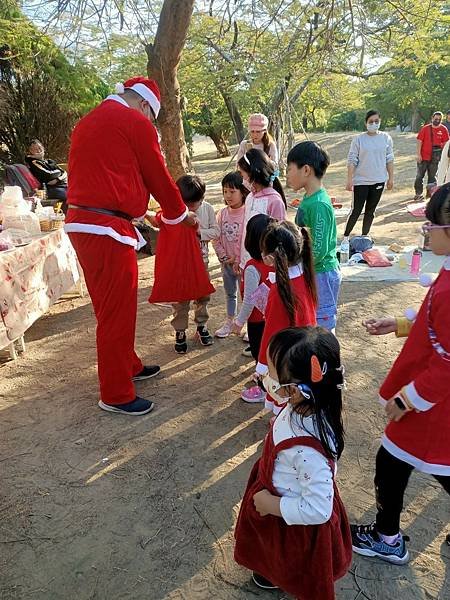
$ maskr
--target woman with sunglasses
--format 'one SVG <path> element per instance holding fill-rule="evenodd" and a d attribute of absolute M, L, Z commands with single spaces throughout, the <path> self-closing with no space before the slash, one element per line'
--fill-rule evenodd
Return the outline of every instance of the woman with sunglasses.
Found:
<path fill-rule="evenodd" d="M 426 216 L 430 221 L 423 226 L 424 232 L 429 233 L 431 250 L 437 255 L 447 256 L 443 267 L 430 289 L 416 317 L 407 311 L 407 318 L 369 319 L 363 323 L 370 334 L 377 335 L 394 332 L 399 337 L 408 335 L 408 339 L 380 389 L 380 399 L 384 405 L 389 422 L 386 428 L 376 460 L 375 488 L 378 511 L 375 522 L 369 525 L 352 525 L 353 551 L 364 556 L 376 557 L 395 564 L 406 564 L 410 557 L 405 543 L 406 537 L 400 533 L 400 518 L 403 507 L 403 497 L 411 472 L 415 469 L 433 476 L 450 495 L 450 358 L 450 312 L 448 308 L 450 301 L 450 183 L 438 189 L 431 198 L 426 208 Z"/>
<path fill-rule="evenodd" d="M 375 110 L 369 110 L 365 118 L 366 132 L 360 134 L 353 139 L 349 150 L 347 166 L 347 176 L 346 191 L 353 191 L 352 209 L 346 225 L 343 241 L 345 245 L 364 208 L 364 216 L 362 228 L 362 236 L 368 236 L 374 217 L 385 186 L 389 190 L 393 190 L 393 180 L 394 158 L 392 137 L 387 133 L 380 131 L 381 120 L 380 113 Z"/>

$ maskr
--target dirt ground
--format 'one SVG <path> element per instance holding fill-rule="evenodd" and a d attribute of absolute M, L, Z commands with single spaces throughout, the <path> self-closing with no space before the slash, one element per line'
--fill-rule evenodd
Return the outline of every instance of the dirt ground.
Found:
<path fill-rule="evenodd" d="M 289 596 L 257 590 L 249 580 L 249 573 L 233 562 L 233 526 L 249 471 L 260 450 L 268 419 L 259 406 L 245 405 L 238 396 L 253 370 L 252 361 L 240 355 L 244 344 L 237 338 L 217 340 L 212 348 L 202 349 L 192 344 L 186 357 L 174 355 L 168 308 L 151 306 L 146 302 L 152 281 L 153 258 L 141 258 L 137 349 L 146 362 L 162 364 L 162 376 L 137 385 L 139 393 L 156 401 L 156 410 L 147 416 L 133 419 L 101 412 L 97 407 L 98 393 L 95 362 L 95 323 L 89 298 L 65 297 L 26 333 L 27 352 L 13 363 L 4 352 L 0 357 L 0 470 L 0 598 L 47 600 L 129 599 L 138 600 L 281 599 Z M 416 284 L 344 283 L 340 303 L 338 331 L 349 383 L 345 396 L 346 448 L 339 467 L 338 483 L 351 520 L 370 522 L 375 512 L 373 485 L 374 458 L 385 420 L 377 400 L 377 389 L 403 342 L 390 337 L 368 338 L 359 323 L 368 315 L 397 314 L 409 305 L 417 306 L 426 292 Z M 449 500 L 432 478 L 414 473 L 406 497 L 402 526 L 411 537 L 412 562 L 406 567 L 396 567 L 355 556 L 350 573 L 336 585 L 337 600 L 450 600 L 450 549 L 444 545 L 445 533 L 449 531 Z M 385 194 L 372 231 L 378 244 L 394 240 L 415 243 L 418 223 L 404 211 L 404 202 L 410 198 L 414 173 L 414 135 L 394 134 L 396 156 L 396 190 Z M 351 134 L 314 135 L 329 149 L 333 161 L 324 183 L 331 193 L 349 203 L 351 194 L 344 192 L 346 156 Z M 210 202 L 221 203 L 219 182 L 228 160 L 214 160 L 211 146 L 205 144 L 197 149 L 196 168 L 208 181 Z M 219 267 L 213 261 L 210 274 L 217 290 L 211 305 L 211 330 L 219 326 L 224 316 L 224 300 Z"/>

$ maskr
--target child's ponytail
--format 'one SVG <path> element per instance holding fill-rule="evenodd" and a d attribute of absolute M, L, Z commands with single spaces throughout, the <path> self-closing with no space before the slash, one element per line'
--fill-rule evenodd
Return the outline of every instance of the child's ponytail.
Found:
<path fill-rule="evenodd" d="M 315 305 L 317 306 L 317 293 L 316 280 L 314 266 L 314 261 L 311 236 L 305 227 L 301 227 L 300 230 L 302 237 L 302 243 L 301 258 L 305 280 L 309 289 Z"/>
<path fill-rule="evenodd" d="M 286 209 L 287 207 L 287 203 L 284 191 L 280 181 L 278 177 L 275 177 L 272 183 L 273 189 L 279 193 L 285 206 Z"/>
<path fill-rule="evenodd" d="M 295 327 L 295 313 L 298 302 L 296 297 L 292 291 L 289 274 L 289 264 L 285 249 L 282 242 L 280 241 L 272 253 L 274 257 L 278 291 L 281 299 L 289 317 L 290 325 Z"/>

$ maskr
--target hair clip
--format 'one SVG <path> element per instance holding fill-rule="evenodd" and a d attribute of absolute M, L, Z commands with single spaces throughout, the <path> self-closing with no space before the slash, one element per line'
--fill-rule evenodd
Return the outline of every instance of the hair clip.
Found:
<path fill-rule="evenodd" d="M 319 360 L 315 354 L 314 353 L 311 357 L 311 380 L 313 383 L 317 383 L 321 381 L 322 381 L 324 373 L 324 372 L 320 364 Z M 326 371 L 326 363 L 324 363 L 325 373 Z"/>
<path fill-rule="evenodd" d="M 249 166 L 250 166 L 250 162 L 248 158 L 246 152 L 243 156 L 244 159 Z"/>
<path fill-rule="evenodd" d="M 314 402 L 314 396 L 311 389 L 310 389 L 308 385 L 303 383 L 300 383 L 296 385 L 301 394 L 308 400 L 312 399 Z"/>

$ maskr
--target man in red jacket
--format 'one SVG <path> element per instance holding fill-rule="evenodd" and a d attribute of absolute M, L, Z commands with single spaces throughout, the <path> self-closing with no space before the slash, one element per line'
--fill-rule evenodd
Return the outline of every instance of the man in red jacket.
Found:
<path fill-rule="evenodd" d="M 160 370 L 160 366 L 144 366 L 134 350 L 137 305 L 138 273 L 136 251 L 146 243 L 130 221 L 145 214 L 150 194 L 161 204 L 164 223 L 194 225 L 196 221 L 194 216 L 188 212 L 179 192 L 168 171 L 162 156 L 154 123 L 160 108 L 160 92 L 155 82 L 138 76 L 118 86 L 118 93 L 109 97 L 79 121 L 72 134 L 69 163 L 68 211 L 65 228 L 74 247 L 83 270 L 97 320 L 97 352 L 101 399 L 98 404 L 103 410 L 133 415 L 142 415 L 152 411 L 154 403 L 136 395 L 133 382 L 155 376 Z"/>
<path fill-rule="evenodd" d="M 414 185 L 415 189 L 415 200 L 419 201 L 423 200 L 423 180 L 426 172 L 427 174 L 427 184 L 434 184 L 436 181 L 436 175 L 443 148 L 445 144 L 449 139 L 449 131 L 442 123 L 443 113 L 436 110 L 432 116 L 431 123 L 423 126 L 417 136 L 416 160 L 417 162 L 417 173 Z"/>

